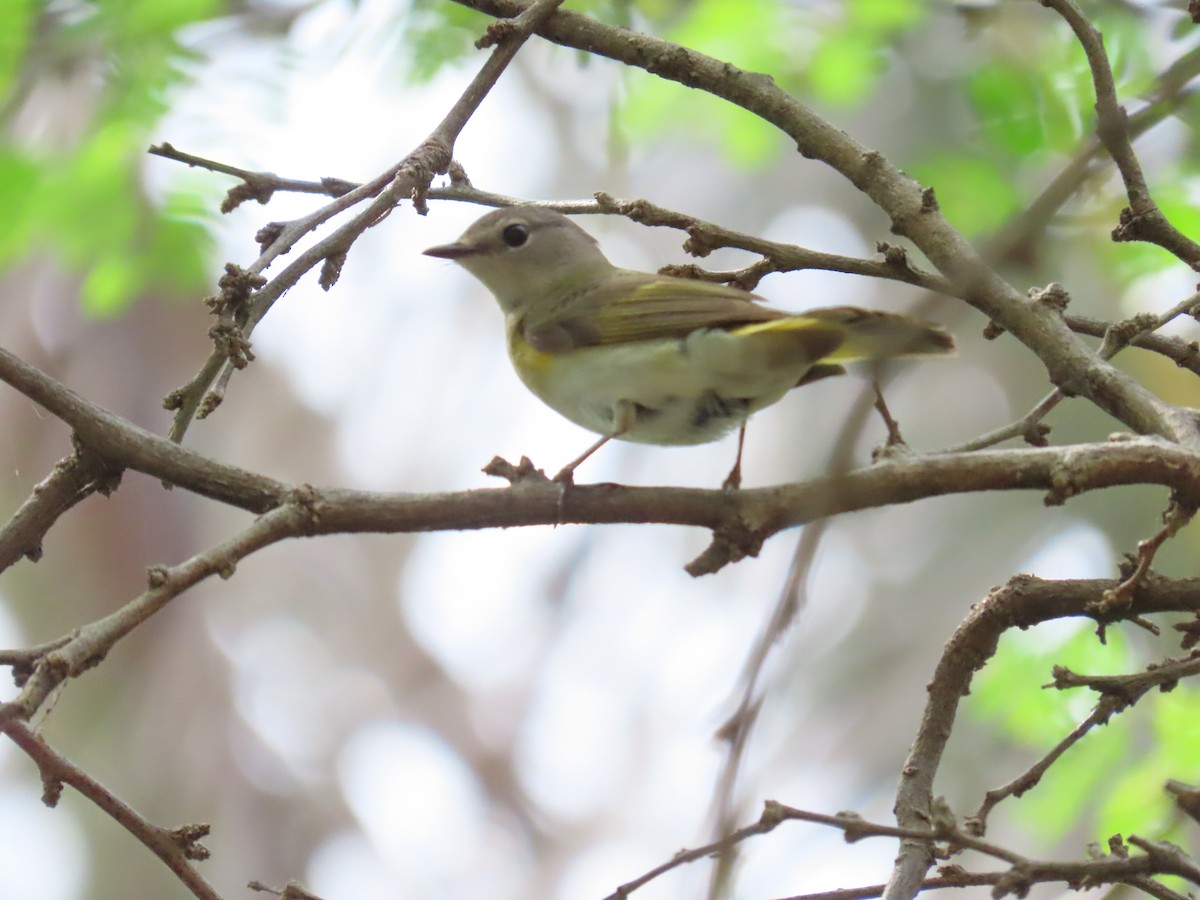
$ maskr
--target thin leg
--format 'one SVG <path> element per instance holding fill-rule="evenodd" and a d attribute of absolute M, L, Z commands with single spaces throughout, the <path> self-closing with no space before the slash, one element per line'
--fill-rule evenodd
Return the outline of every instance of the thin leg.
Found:
<path fill-rule="evenodd" d="M 554 482 L 567 483 L 573 483 L 573 471 L 582 463 L 608 442 L 618 435 L 613 434 L 601 437 L 580 455 L 563 467 L 554 478 Z"/>
<path fill-rule="evenodd" d="M 722 490 L 736 490 L 740 488 L 741 482 L 741 468 L 742 458 L 746 428 L 746 424 L 742 423 L 739 431 L 737 453 L 735 464 L 729 473 L 722 486 Z"/>
<path fill-rule="evenodd" d="M 556 483 L 573 484 L 573 473 L 576 468 L 612 439 L 617 438 L 626 433 L 632 426 L 636 420 L 636 407 L 633 403 L 626 401 L 621 401 L 614 410 L 614 431 L 610 434 L 603 436 L 580 455 L 563 467 L 553 479 Z"/>

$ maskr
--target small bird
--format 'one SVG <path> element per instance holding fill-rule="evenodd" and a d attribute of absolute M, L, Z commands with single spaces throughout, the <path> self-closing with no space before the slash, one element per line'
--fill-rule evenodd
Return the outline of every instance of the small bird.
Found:
<path fill-rule="evenodd" d="M 577 467 L 610 439 L 661 445 L 693 445 L 713 441 L 740 426 L 737 460 L 723 486 L 728 490 L 740 487 L 742 446 L 748 416 L 778 401 L 793 388 L 844 372 L 842 362 L 952 353 L 955 341 L 943 328 L 903 315 L 846 306 L 821 308 L 793 315 L 764 305 L 761 297 L 726 285 L 623 269 L 610 264 L 592 236 L 558 211 L 537 207 L 508 207 L 489 212 L 472 224 L 455 242 L 429 248 L 424 254 L 458 262 L 494 294 L 505 315 L 508 352 L 518 376 L 533 393 L 567 419 L 602 436 L 558 473 L 554 480 L 569 484 Z"/>

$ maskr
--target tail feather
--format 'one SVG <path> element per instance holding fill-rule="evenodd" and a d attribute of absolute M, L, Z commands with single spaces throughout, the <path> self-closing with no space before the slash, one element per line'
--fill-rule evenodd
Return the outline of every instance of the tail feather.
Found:
<path fill-rule="evenodd" d="M 806 311 L 801 316 L 837 324 L 846 335 L 845 339 L 837 349 L 821 359 L 824 364 L 905 356 L 947 355 L 955 352 L 954 338 L 940 326 L 901 314 L 850 307 L 831 307 Z"/>

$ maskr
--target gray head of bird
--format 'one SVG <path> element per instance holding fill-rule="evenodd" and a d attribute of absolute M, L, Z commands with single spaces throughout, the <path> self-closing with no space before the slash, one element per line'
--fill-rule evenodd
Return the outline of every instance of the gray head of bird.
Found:
<path fill-rule="evenodd" d="M 463 266 L 493 293 L 506 313 L 518 312 L 535 304 L 556 302 L 582 290 L 602 279 L 614 268 L 601 251 L 593 237 L 561 213 L 549 209 L 533 207 L 513 207 L 494 210 L 474 222 L 455 242 L 429 248 L 423 254 L 452 260 Z"/>

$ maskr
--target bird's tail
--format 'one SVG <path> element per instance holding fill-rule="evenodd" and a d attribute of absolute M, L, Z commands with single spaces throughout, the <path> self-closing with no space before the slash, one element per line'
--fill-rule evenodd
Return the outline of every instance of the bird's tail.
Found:
<path fill-rule="evenodd" d="M 955 352 L 954 338 L 940 326 L 901 314 L 850 307 L 831 307 L 806 311 L 801 316 L 838 325 L 845 336 L 843 342 L 834 350 L 822 358 L 821 363 L 837 363 L 905 356 L 947 355 Z"/>

